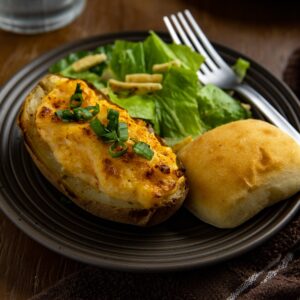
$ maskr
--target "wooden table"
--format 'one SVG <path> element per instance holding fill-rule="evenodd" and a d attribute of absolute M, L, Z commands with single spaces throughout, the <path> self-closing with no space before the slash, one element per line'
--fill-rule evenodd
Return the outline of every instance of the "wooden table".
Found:
<path fill-rule="evenodd" d="M 70 25 L 58 31 L 31 36 L 19 35 L 0 31 L 0 86 L 4 84 L 15 72 L 40 55 L 64 43 L 86 37 L 105 33 L 136 30 L 147 30 L 151 29 L 165 31 L 165 27 L 162 21 L 162 16 L 187 8 L 192 11 L 210 39 L 239 51 L 259 62 L 277 76 L 280 77 L 290 55 L 296 48 L 300 48 L 300 19 L 298 15 L 299 9 L 296 4 L 291 1 L 276 4 L 270 1 L 231 1 L 227 1 L 223 4 L 218 1 L 153 0 L 149 1 L 133 0 L 117 0 L 105 1 L 89 0 L 83 14 Z M 71 260 L 56 254 L 35 242 L 17 228 L 0 211 L 0 299 L 26 299 L 52 285 L 60 279 L 69 274 L 84 267 L 84 264 Z"/>

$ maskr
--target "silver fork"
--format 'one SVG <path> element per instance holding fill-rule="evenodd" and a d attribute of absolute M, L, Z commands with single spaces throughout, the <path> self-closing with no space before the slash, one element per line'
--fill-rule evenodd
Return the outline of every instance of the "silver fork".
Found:
<path fill-rule="evenodd" d="M 180 12 L 176 15 L 172 14 L 170 18 L 166 16 L 163 19 L 168 30 L 173 40 L 177 44 L 182 44 L 182 42 L 201 54 L 205 59 L 205 63 L 202 64 L 198 73 L 199 80 L 204 84 L 212 83 L 221 88 L 233 90 L 245 97 L 250 103 L 259 109 L 268 120 L 291 136 L 300 145 L 300 134 L 267 100 L 249 85 L 246 83 L 240 83 L 235 73 L 217 52 L 207 38 L 189 11 L 185 9 L 184 13 Z"/>

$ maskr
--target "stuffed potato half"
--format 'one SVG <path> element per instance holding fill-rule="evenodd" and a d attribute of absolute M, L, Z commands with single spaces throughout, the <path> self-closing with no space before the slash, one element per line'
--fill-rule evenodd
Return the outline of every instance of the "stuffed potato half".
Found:
<path fill-rule="evenodd" d="M 27 97 L 19 115 L 19 126 L 23 133 L 26 147 L 36 165 L 45 177 L 58 189 L 82 208 L 97 216 L 114 221 L 142 226 L 154 225 L 162 222 L 171 216 L 181 205 L 187 194 L 186 178 L 178 164 L 176 156 L 169 147 L 163 145 L 149 129 L 144 121 L 131 118 L 126 111 L 115 105 L 88 86 L 85 82 L 52 75 L 46 75 Z M 104 126 L 108 124 L 107 116 L 110 109 L 119 112 L 119 121 L 127 124 L 128 130 L 128 139 L 125 143 L 127 150 L 122 156 L 113 158 L 109 150 L 111 146 L 96 135 L 88 121 L 66 122 L 58 117 L 57 111 L 69 108 L 70 100 L 79 83 L 82 94 L 82 107 L 99 105 L 99 112 L 93 118 L 97 118 Z M 132 151 L 136 140 L 146 143 L 153 152 L 153 157 L 146 159 Z"/>

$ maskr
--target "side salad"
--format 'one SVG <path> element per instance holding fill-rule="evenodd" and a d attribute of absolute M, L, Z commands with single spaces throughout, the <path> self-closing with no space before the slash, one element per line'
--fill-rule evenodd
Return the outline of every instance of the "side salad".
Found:
<path fill-rule="evenodd" d="M 127 110 L 131 117 L 143 119 L 151 124 L 156 134 L 163 138 L 168 145 L 172 146 L 187 137 L 195 137 L 215 127 L 232 121 L 249 118 L 251 114 L 249 108 L 233 97 L 230 93 L 210 84 L 203 86 L 198 79 L 197 72 L 204 61 L 203 57 L 186 46 L 166 43 L 156 34 L 151 31 L 148 38 L 141 42 L 118 40 L 113 44 L 101 46 L 91 51 L 80 51 L 70 54 L 50 67 L 49 72 L 72 78 L 83 79 L 108 96 L 112 102 Z M 238 59 L 233 68 L 238 76 L 243 79 L 249 66 L 248 62 L 242 59 Z M 132 83 L 135 79 L 137 83 Z"/>

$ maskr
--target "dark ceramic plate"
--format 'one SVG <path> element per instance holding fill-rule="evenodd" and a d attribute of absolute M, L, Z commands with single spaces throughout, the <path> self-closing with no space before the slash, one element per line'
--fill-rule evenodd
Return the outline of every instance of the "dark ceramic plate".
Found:
<path fill-rule="evenodd" d="M 228 230 L 217 229 L 198 220 L 183 208 L 167 222 L 152 228 L 146 229 L 114 223 L 92 216 L 64 199 L 60 193 L 43 177 L 33 163 L 24 146 L 23 139 L 16 122 L 19 109 L 27 94 L 53 63 L 70 52 L 85 49 L 92 49 L 100 45 L 113 42 L 117 39 L 142 40 L 148 36 L 146 32 L 136 32 L 93 37 L 66 45 L 48 53 L 35 60 L 20 71 L 4 86 L 0 94 L 0 156 L 1 160 L 0 171 L 0 206 L 4 213 L 24 232 L 43 245 L 63 255 L 91 264 L 111 269 L 137 271 L 161 271 L 180 270 L 204 266 L 232 258 L 261 244 L 289 222 L 300 206 L 299 195 L 265 210 L 249 221 L 236 229 Z M 299 102 L 290 90 L 267 71 L 251 60 L 251 66 L 246 81 L 264 96 L 299 130 L 300 124 L 296 114 L 299 110 Z M 231 64 L 242 55 L 223 46 L 215 45 L 220 54 Z M 167 34 L 161 34 L 166 41 L 171 40 Z M 256 116 L 262 118 L 257 111 Z"/>

